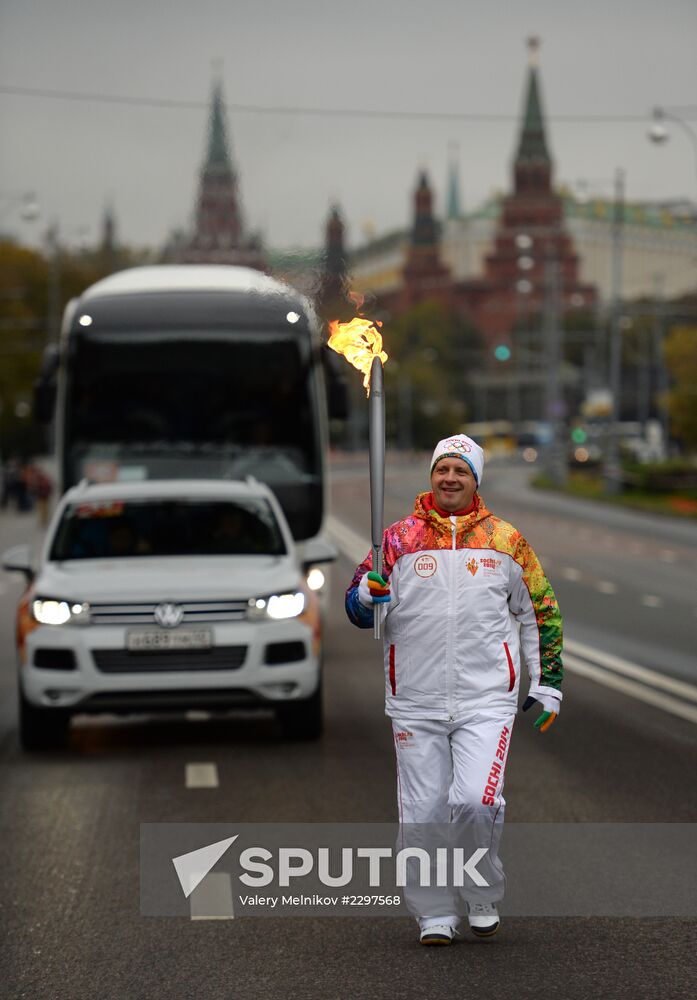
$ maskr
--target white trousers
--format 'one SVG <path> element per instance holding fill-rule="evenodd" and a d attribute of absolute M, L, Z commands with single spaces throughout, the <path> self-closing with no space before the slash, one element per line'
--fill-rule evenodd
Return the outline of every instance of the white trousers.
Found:
<path fill-rule="evenodd" d="M 505 769 L 515 715 L 502 716 L 480 713 L 454 722 L 392 719 L 397 767 L 397 795 L 402 845 L 411 846 L 428 834 L 432 824 L 458 824 L 453 829 L 466 859 L 478 848 L 487 848 L 487 854 L 476 867 L 488 884 L 485 888 L 469 884 L 461 889 L 445 888 L 439 891 L 436 907 L 432 906 L 433 894 L 415 893 L 406 886 L 405 901 L 419 921 L 422 930 L 431 925 L 446 923 L 456 927 L 467 902 L 496 902 L 504 897 L 505 877 L 498 853 L 505 811 L 503 791 Z M 412 824 L 429 824 L 417 829 Z"/>

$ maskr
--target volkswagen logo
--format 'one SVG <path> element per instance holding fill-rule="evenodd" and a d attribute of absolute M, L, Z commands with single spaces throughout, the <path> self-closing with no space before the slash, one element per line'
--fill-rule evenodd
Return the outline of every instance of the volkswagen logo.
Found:
<path fill-rule="evenodd" d="M 170 628 L 175 627 L 182 621 L 184 614 L 183 608 L 179 605 L 168 602 L 163 602 L 156 606 L 154 613 L 154 618 L 159 625 Z"/>

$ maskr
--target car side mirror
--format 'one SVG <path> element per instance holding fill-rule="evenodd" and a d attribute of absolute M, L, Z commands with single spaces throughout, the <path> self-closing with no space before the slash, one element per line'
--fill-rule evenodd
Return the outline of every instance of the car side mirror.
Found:
<path fill-rule="evenodd" d="M 29 583 L 31 583 L 35 575 L 32 563 L 32 557 L 30 549 L 28 545 L 25 544 L 12 547 L 5 552 L 2 557 L 2 568 L 7 572 L 19 572 L 23 574 Z"/>
<path fill-rule="evenodd" d="M 310 540 L 304 544 L 302 551 L 302 564 L 305 572 L 317 565 L 335 561 L 338 557 L 338 551 L 332 543 L 325 539 L 316 538 Z"/>

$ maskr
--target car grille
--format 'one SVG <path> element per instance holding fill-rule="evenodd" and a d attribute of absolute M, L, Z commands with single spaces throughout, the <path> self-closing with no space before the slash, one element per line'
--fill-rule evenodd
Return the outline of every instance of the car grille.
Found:
<path fill-rule="evenodd" d="M 227 622 L 243 620 L 246 614 L 247 600 L 204 600 L 174 602 L 184 611 L 182 623 L 191 624 L 214 622 Z M 140 603 L 124 602 L 122 603 L 95 603 L 90 605 L 90 620 L 92 624 L 115 625 L 142 625 L 153 624 L 155 610 L 159 602 Z"/>
<path fill-rule="evenodd" d="M 246 657 L 247 646 L 219 646 L 204 650 L 174 650 L 140 651 L 135 652 L 122 649 L 98 649 L 91 651 L 97 668 L 102 673 L 140 673 L 178 671 L 235 670 L 242 666 Z"/>
<path fill-rule="evenodd" d="M 207 689 L 104 692 L 92 695 L 80 702 L 77 711 L 82 712 L 184 711 L 193 709 L 218 710 L 229 708 L 264 705 L 264 700 L 248 690 L 232 688 L 228 689 Z"/>

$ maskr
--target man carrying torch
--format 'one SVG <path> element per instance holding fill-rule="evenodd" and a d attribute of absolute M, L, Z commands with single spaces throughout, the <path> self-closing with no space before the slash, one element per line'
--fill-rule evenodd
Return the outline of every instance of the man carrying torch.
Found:
<path fill-rule="evenodd" d="M 515 528 L 489 512 L 479 494 L 484 464 L 483 450 L 468 436 L 458 434 L 437 443 L 430 465 L 431 490 L 417 495 L 413 514 L 387 528 L 377 549 L 373 524 L 373 550 L 357 568 L 346 594 L 346 611 L 353 625 L 370 629 L 378 615 L 384 615 L 384 653 L 387 715 L 392 719 L 398 774 L 399 824 L 465 824 L 488 850 L 488 886 L 463 890 L 470 928 L 475 935 L 488 938 L 500 928 L 496 903 L 504 897 L 504 876 L 498 853 L 504 817 L 504 774 L 518 700 L 522 652 L 530 678 L 529 696 L 523 706 L 524 712 L 538 701 L 543 710 L 534 724 L 538 732 L 546 733 L 560 712 L 562 671 L 562 622 L 556 598 L 532 549 Z M 459 902 L 453 895 L 436 916 L 417 911 L 422 944 L 450 945 L 459 922 Z M 371 454 L 371 499 L 375 491 Z"/>

